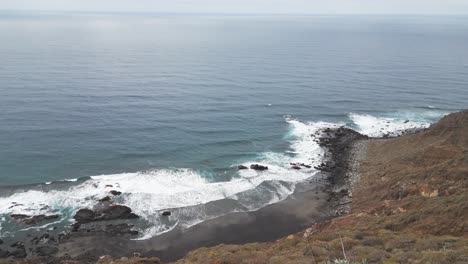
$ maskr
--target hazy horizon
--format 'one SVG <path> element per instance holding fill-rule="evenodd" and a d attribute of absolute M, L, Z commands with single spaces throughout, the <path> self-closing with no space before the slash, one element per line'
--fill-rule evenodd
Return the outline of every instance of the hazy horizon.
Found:
<path fill-rule="evenodd" d="M 299 14 L 322 15 L 468 15 L 468 1 L 458 0 L 439 1 L 435 0 L 351 0 L 347 1 L 331 0 L 324 3 L 314 0 L 250 0 L 222 0 L 202 0 L 195 2 L 184 0 L 176 0 L 169 2 L 161 0 L 139 0 L 135 1 L 125 0 L 103 0 L 99 1 L 85 0 L 4 0 L 0 2 L 0 10 L 17 11 L 67 11 L 90 12 L 166 13 L 222 13 L 245 14 Z"/>

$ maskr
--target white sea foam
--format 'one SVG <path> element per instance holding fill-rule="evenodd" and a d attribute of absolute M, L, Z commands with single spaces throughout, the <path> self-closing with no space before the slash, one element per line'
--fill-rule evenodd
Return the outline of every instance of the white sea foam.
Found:
<path fill-rule="evenodd" d="M 411 112 L 406 111 L 391 113 L 382 116 L 374 116 L 366 114 L 362 114 L 350 113 L 349 116 L 350 120 L 356 125 L 356 130 L 361 133 L 373 137 L 381 137 L 385 135 L 394 136 L 400 135 L 405 131 L 415 129 L 420 129 L 429 127 L 434 120 L 442 117 L 448 113 L 437 111 Z"/>
<path fill-rule="evenodd" d="M 0 215 L 11 214 L 49 214 L 60 210 L 72 213 L 80 208 L 91 207 L 97 204 L 97 200 L 107 195 L 110 190 L 117 190 L 123 193 L 117 201 L 130 207 L 133 211 L 152 224 L 144 229 L 142 239 L 146 239 L 173 229 L 177 224 L 186 227 L 229 212 L 223 211 L 207 213 L 203 207 L 196 207 L 212 201 L 227 199 L 235 200 L 239 206 L 232 209 L 252 211 L 283 200 L 294 191 L 295 183 L 311 177 L 317 172 L 313 167 L 323 162 L 324 150 L 318 145 L 317 140 L 321 136 L 321 129 L 328 127 L 338 127 L 344 124 L 320 122 L 301 122 L 288 116 L 289 132 L 286 138 L 290 143 L 290 150 L 284 153 L 269 152 L 261 153 L 257 158 L 242 165 L 260 164 L 269 167 L 266 171 L 240 170 L 237 177 L 225 182 L 210 182 L 196 171 L 189 169 L 164 169 L 142 172 L 95 176 L 66 190 L 52 190 L 46 191 L 30 190 L 16 193 L 8 197 L 0 197 Z M 410 113 L 398 113 L 391 116 L 378 117 L 365 114 L 348 114 L 358 131 L 369 136 L 396 135 L 402 130 L 427 127 L 430 123 L 430 118 L 434 118 L 435 114 L 430 112 L 421 116 Z M 180 208 L 179 212 L 171 217 L 171 221 L 163 223 L 159 217 L 160 210 Z M 292 169 L 290 163 L 303 163 L 312 167 L 299 170 Z M 78 180 L 71 179 L 70 183 Z"/>

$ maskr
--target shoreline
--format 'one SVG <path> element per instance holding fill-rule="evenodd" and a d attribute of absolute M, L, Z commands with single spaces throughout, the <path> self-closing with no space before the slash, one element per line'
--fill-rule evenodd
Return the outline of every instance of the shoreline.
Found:
<path fill-rule="evenodd" d="M 352 182 L 356 182 L 358 163 L 364 154 L 368 138 L 351 129 L 341 127 L 324 130 L 326 136 L 319 139 L 319 144 L 326 149 L 329 156 L 328 160 L 320 165 L 319 172 L 309 179 L 297 184 L 293 193 L 284 200 L 250 212 L 239 212 L 231 213 L 207 220 L 185 229 L 177 228 L 165 233 L 147 240 L 130 240 L 131 225 L 126 224 L 120 225 L 112 221 L 108 222 L 93 223 L 90 227 L 63 235 L 49 243 L 37 245 L 28 242 L 29 252 L 35 252 L 35 257 L 39 259 L 48 258 L 58 260 L 75 260 L 86 263 L 94 263 L 100 256 L 109 255 L 115 258 L 130 256 L 136 254 L 146 257 L 159 257 L 163 262 L 174 261 L 183 257 L 192 250 L 202 247 L 208 247 L 220 244 L 243 244 L 253 242 L 265 242 L 272 241 L 303 230 L 313 224 L 323 222 L 347 213 L 351 209 L 352 189 Z M 208 203 L 214 206 L 220 206 L 229 201 L 216 201 Z M 113 224 L 115 229 L 113 234 L 105 231 Z"/>
<path fill-rule="evenodd" d="M 221 245 L 210 248 L 201 248 L 191 252 L 177 263 L 203 264 L 211 262 L 233 264 L 244 262 L 249 263 L 328 263 L 336 260 L 351 263 L 467 263 L 466 246 L 468 242 L 466 227 L 467 212 L 466 207 L 467 196 L 468 150 L 468 109 L 446 116 L 425 130 L 396 137 L 379 139 L 373 138 L 355 141 L 347 155 L 348 165 L 346 174 L 349 178 L 345 186 L 352 186 L 352 209 L 349 213 L 343 214 L 272 242 L 237 245 Z"/>
<path fill-rule="evenodd" d="M 331 158 L 321 166 L 320 171 L 313 178 L 297 184 L 295 191 L 284 200 L 250 212 L 237 212 L 224 215 L 201 222 L 184 230 L 177 228 L 165 233 L 147 240 L 138 241 L 125 239 L 116 240 L 106 235 L 96 235 L 76 237 L 72 237 L 59 246 L 57 257 L 75 259 L 91 263 L 101 256 L 109 255 L 115 258 L 126 257 L 136 253 L 141 256 L 148 257 L 158 257 L 164 262 L 176 261 L 192 250 L 203 247 L 209 247 L 221 244 L 242 244 L 256 242 L 269 242 L 303 230 L 313 224 L 321 223 L 347 213 L 350 209 L 352 196 L 351 183 L 356 181 L 359 162 L 365 154 L 368 137 L 360 134 L 351 129 L 342 127 L 326 130 L 327 136 L 320 140 L 320 144 L 327 149 Z M 98 251 L 91 245 L 98 245 L 102 248 Z M 69 248 L 81 248 L 70 252 Z M 352 167 L 353 173 L 348 173 Z"/>

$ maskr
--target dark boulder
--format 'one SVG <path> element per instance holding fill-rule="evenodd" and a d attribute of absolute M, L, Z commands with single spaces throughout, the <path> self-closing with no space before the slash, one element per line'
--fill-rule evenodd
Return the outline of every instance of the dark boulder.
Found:
<path fill-rule="evenodd" d="M 296 170 L 300 170 L 302 168 L 299 166 L 292 166 L 291 168 Z"/>
<path fill-rule="evenodd" d="M 239 165 L 238 168 L 238 170 L 243 170 L 248 169 L 248 167 L 243 165 Z"/>
<path fill-rule="evenodd" d="M 99 218 L 99 220 L 106 220 L 123 219 L 128 219 L 135 218 L 139 217 L 135 215 L 129 207 L 122 205 L 113 205 L 115 206 L 110 206 L 99 212 L 102 214 Z"/>
<path fill-rule="evenodd" d="M 250 167 L 251 169 L 261 171 L 268 170 L 268 167 L 267 166 L 263 166 L 258 164 L 252 164 Z"/>
<path fill-rule="evenodd" d="M 95 215 L 94 211 L 93 211 L 89 209 L 81 209 L 79 210 L 78 210 L 74 217 L 75 220 L 79 223 L 83 223 L 90 222 L 94 220 L 96 215 Z"/>
<path fill-rule="evenodd" d="M 164 216 L 170 216 L 171 214 L 171 212 L 169 211 L 165 211 L 161 214 Z"/>
<path fill-rule="evenodd" d="M 71 225 L 72 232 L 76 232 L 80 230 L 79 229 L 81 225 L 79 222 L 77 222 Z"/>
<path fill-rule="evenodd" d="M 103 198 L 97 201 L 101 202 L 110 202 L 113 200 L 108 196 L 107 196 Z"/>
<path fill-rule="evenodd" d="M 122 192 L 114 190 L 111 190 L 110 193 L 111 194 L 115 196 L 118 196 L 122 194 Z"/>
<path fill-rule="evenodd" d="M 20 221 L 24 220 L 25 219 L 29 218 L 32 216 L 21 214 L 11 214 L 10 217 L 15 220 Z"/>
<path fill-rule="evenodd" d="M 112 205 L 109 203 L 102 203 L 95 206 L 94 210 L 86 209 L 82 209 L 78 210 L 74 217 L 77 222 L 81 224 L 96 221 L 112 220 L 121 219 L 131 219 L 138 218 L 138 215 L 134 214 L 130 208 L 126 206 L 122 205 Z"/>

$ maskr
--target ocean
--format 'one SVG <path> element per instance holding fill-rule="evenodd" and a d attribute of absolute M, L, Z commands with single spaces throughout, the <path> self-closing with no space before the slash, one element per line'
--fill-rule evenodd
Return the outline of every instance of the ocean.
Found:
<path fill-rule="evenodd" d="M 448 113 L 467 108 L 468 101 L 468 17 L 235 15 L 63 13 L 42 12 L 38 13 L 1 11 L 0 16 L 0 237 L 23 231 L 7 220 L 11 213 L 40 214 L 59 213 L 64 217 L 44 227 L 56 224 L 69 224 L 76 209 L 94 206 L 111 188 L 124 192 L 117 202 L 130 206 L 142 218 L 141 239 L 146 239 L 179 226 L 188 226 L 233 211 L 251 211 L 282 200 L 292 193 L 296 183 L 312 178 L 317 171 L 313 167 L 321 163 L 326 153 L 318 145 L 314 136 L 323 127 L 347 126 L 369 136 L 397 135 L 404 129 L 426 127 Z M 235 207 L 209 214 L 203 210 L 203 204 L 222 199 L 237 200 Z M 238 165 L 256 163 L 268 166 L 269 171 L 237 170 Z M 179 212 L 169 222 L 160 220 L 159 213 L 168 209 Z M 309 163 L 312 168 L 298 171 L 291 169 L 291 162 Z"/>

